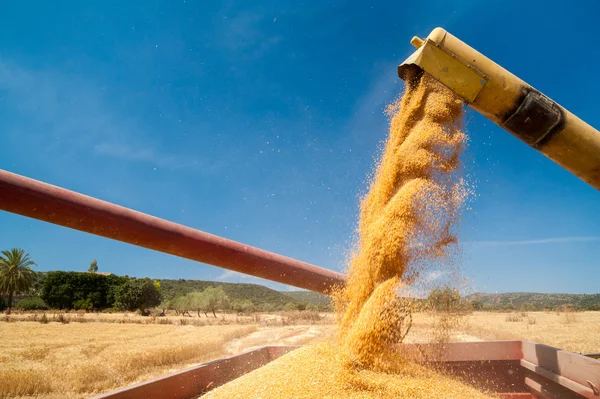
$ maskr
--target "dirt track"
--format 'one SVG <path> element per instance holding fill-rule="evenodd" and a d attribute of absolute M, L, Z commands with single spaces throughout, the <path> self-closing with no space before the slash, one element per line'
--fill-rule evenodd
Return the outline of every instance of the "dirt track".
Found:
<path fill-rule="evenodd" d="M 224 346 L 225 353 L 232 355 L 248 351 L 269 345 L 283 345 L 287 346 L 304 345 L 309 343 L 313 343 L 330 339 L 334 337 L 335 329 L 335 325 L 298 325 L 294 326 L 284 326 L 262 327 L 257 331 L 246 336 L 227 342 Z M 428 332 L 418 327 L 411 331 L 405 342 L 408 343 L 419 343 L 430 342 L 430 338 Z M 475 342 L 482 340 L 475 336 L 457 332 L 451 335 L 451 341 L 456 342 Z"/>
<path fill-rule="evenodd" d="M 257 331 L 239 339 L 235 339 L 225 344 L 225 349 L 228 354 L 236 354 L 258 348 L 267 345 L 301 345 L 326 340 L 333 336 L 335 326 L 331 325 L 301 325 L 295 326 L 262 327 Z"/>

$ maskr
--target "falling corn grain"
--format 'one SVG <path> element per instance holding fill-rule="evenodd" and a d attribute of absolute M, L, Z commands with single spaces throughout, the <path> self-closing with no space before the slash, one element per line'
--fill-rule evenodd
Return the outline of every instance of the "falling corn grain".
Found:
<path fill-rule="evenodd" d="M 347 285 L 333 294 L 339 325 L 339 338 L 336 343 L 322 343 L 297 350 L 208 394 L 208 398 L 408 398 L 487 398 L 486 394 L 436 371 L 402 358 L 394 348 L 404 337 L 410 327 L 410 303 L 398 294 L 398 290 L 414 282 L 427 266 L 445 257 L 456 242 L 453 230 L 466 194 L 460 172 L 460 157 L 467 138 L 461 130 L 462 102 L 451 91 L 426 74 L 409 79 L 403 98 L 389 107 L 391 117 L 390 134 L 369 191 L 361 205 L 358 249 L 350 261 Z"/>

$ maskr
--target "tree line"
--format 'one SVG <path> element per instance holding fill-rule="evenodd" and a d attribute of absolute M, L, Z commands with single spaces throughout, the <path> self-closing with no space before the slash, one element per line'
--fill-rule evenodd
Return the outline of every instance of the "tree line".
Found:
<path fill-rule="evenodd" d="M 139 310 L 143 315 L 151 308 L 159 308 L 165 313 L 170 310 L 178 315 L 188 315 L 192 313 L 216 316 L 216 312 L 233 312 L 244 313 L 258 311 L 295 310 L 321 310 L 320 306 L 295 302 L 289 297 L 290 302 L 275 301 L 274 295 L 284 296 L 278 293 L 259 286 L 242 285 L 234 287 L 225 286 L 234 293 L 241 294 L 232 288 L 240 289 L 243 296 L 253 294 L 266 302 L 257 303 L 239 296 L 229 296 L 221 286 L 207 285 L 208 282 L 185 282 L 193 292 L 177 293 L 173 283 L 179 282 L 166 280 L 161 281 L 170 288 L 165 292 L 160 281 L 146 278 L 135 278 L 98 273 L 98 261 L 92 260 L 87 272 L 52 271 L 45 273 L 35 273 L 32 268 L 37 266 L 23 249 L 13 249 L 0 253 L 0 312 L 8 307 L 8 312 L 15 306 L 14 299 L 24 295 L 15 305 L 22 310 L 45 310 L 49 309 L 99 311 L 107 310 L 134 311 Z"/>
<path fill-rule="evenodd" d="M 47 273 L 34 295 L 19 302 L 23 302 L 22 307 L 28 310 L 46 309 L 51 308 L 68 310 L 75 309 L 80 310 L 101 310 L 109 308 L 131 311 L 138 310 L 143 312 L 160 304 L 162 299 L 159 283 L 147 278 L 140 279 L 111 275 L 97 274 L 98 268 L 97 261 L 93 259 L 87 272 L 75 272 L 53 271 Z M 39 283 L 37 274 L 32 269 L 36 264 L 23 249 L 15 248 L 10 250 L 2 251 L 0 255 L 0 295 L 6 297 L 6 301 L 0 297 L 0 311 L 7 307 L 9 314 L 14 305 L 14 299 L 16 295 L 30 294 L 34 286 Z"/>
<path fill-rule="evenodd" d="M 495 294 L 496 296 L 501 295 L 501 301 L 494 303 L 486 302 L 481 294 L 477 294 L 465 297 L 461 296 L 460 292 L 456 289 L 449 286 L 445 286 L 434 289 L 430 293 L 427 300 L 430 309 L 440 310 L 487 311 L 503 311 L 507 312 L 516 311 L 520 311 L 524 312 L 531 311 L 600 311 L 600 295 L 554 294 L 535 294 L 537 301 L 527 301 L 519 300 L 525 297 L 531 297 L 531 294 L 524 293 L 500 294 Z M 574 301 L 572 302 L 556 303 L 555 296 L 561 296 Z M 511 296 L 516 296 L 514 303 Z M 576 299 L 580 299 L 579 303 L 575 303 Z"/>
<path fill-rule="evenodd" d="M 232 303 L 221 287 L 209 287 L 200 292 L 193 292 L 162 302 L 159 306 L 165 314 L 167 310 L 173 310 L 178 315 L 190 315 L 190 312 L 196 312 L 200 318 L 202 312 L 207 318 L 210 311 L 216 319 L 216 311 L 228 311 L 232 309 Z"/>
<path fill-rule="evenodd" d="M 269 312 L 282 310 L 287 311 L 302 311 L 306 310 L 321 311 L 323 307 L 313 304 L 289 302 L 282 305 L 278 305 L 271 303 L 263 303 L 258 305 L 247 299 L 234 299 L 227 295 L 225 291 L 222 287 L 210 286 L 201 291 L 195 291 L 167 300 L 163 300 L 158 307 L 164 314 L 168 311 L 173 311 L 177 315 L 186 316 L 190 316 L 195 313 L 200 317 L 203 313 L 207 318 L 209 314 L 216 318 L 216 312 L 251 313 L 256 311 Z"/>

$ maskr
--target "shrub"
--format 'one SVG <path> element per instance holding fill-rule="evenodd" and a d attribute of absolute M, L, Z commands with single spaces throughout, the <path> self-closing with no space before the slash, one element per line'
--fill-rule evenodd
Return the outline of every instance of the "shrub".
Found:
<path fill-rule="evenodd" d="M 563 305 L 557 308 L 557 311 L 568 312 L 577 312 L 580 310 L 578 306 L 570 304 L 565 304 L 567 305 Z"/>
<path fill-rule="evenodd" d="M 42 324 L 47 324 L 49 321 L 45 313 L 43 313 L 39 321 Z"/>
<path fill-rule="evenodd" d="M 291 302 L 288 302 L 283 308 L 284 311 L 293 311 L 297 310 L 296 304 Z"/>
<path fill-rule="evenodd" d="M 276 306 L 274 304 L 270 303 L 265 303 L 260 306 L 260 311 L 268 313 L 273 312 L 276 310 Z"/>
<path fill-rule="evenodd" d="M 91 273 L 52 271 L 47 274 L 41 287 L 41 296 L 47 304 L 56 309 L 72 309 L 77 301 L 78 304 L 84 303 L 78 301 L 89 301 L 86 305 L 87 307 L 91 303 L 92 308 L 102 309 L 113 305 L 115 287 L 119 286 L 129 279 L 113 275 L 107 276 Z"/>
<path fill-rule="evenodd" d="M 6 302 L 2 296 L 0 296 L 0 312 L 5 310 L 7 307 L 7 306 Z"/>
<path fill-rule="evenodd" d="M 242 313 L 251 313 L 255 311 L 255 307 L 253 303 L 249 300 L 245 300 L 241 301 L 237 301 L 232 304 L 232 308 L 235 312 Z"/>
<path fill-rule="evenodd" d="M 534 311 L 536 310 L 536 306 L 534 304 L 530 303 L 523 303 L 520 308 L 521 311 L 525 312 L 530 311 Z"/>
<path fill-rule="evenodd" d="M 313 324 L 317 323 L 323 319 L 319 313 L 320 312 L 312 311 L 292 311 L 288 312 L 282 312 L 282 321 L 284 325 L 291 324 Z"/>
<path fill-rule="evenodd" d="M 73 320 L 79 323 L 86 323 L 91 320 L 85 318 L 85 314 L 83 313 L 77 313 L 77 317 Z"/>
<path fill-rule="evenodd" d="M 82 299 L 78 300 L 73 303 L 73 308 L 77 310 L 92 310 L 94 306 L 90 298 L 86 298 L 88 299 Z"/>
<path fill-rule="evenodd" d="M 33 297 L 29 298 L 25 298 L 20 300 L 13 306 L 17 309 L 28 311 L 37 310 L 48 310 L 49 308 L 47 304 L 39 297 Z"/>
<path fill-rule="evenodd" d="M 457 289 L 447 285 L 433 289 L 431 292 L 430 292 L 427 299 L 427 303 L 430 309 L 438 311 L 453 312 L 460 310 L 461 302 L 461 297 L 460 293 Z"/>
<path fill-rule="evenodd" d="M 115 307 L 119 308 L 123 310 L 133 311 L 138 309 L 143 311 L 149 308 L 157 306 L 161 303 L 161 293 L 155 282 L 147 278 L 142 279 L 132 279 L 127 281 L 116 289 L 114 293 L 115 303 Z"/>
<path fill-rule="evenodd" d="M 310 311 L 314 311 L 316 312 L 320 311 L 322 307 L 318 305 L 311 303 L 310 303 L 306 306 L 306 310 Z"/>
<path fill-rule="evenodd" d="M 523 317 L 518 314 L 513 314 L 506 316 L 505 321 L 508 322 L 521 322 L 523 321 Z"/>

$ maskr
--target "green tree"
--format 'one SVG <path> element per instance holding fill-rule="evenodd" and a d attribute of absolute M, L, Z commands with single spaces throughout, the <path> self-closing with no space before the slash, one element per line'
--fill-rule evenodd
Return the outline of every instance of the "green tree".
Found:
<path fill-rule="evenodd" d="M 127 277 L 111 275 L 107 276 L 93 273 L 81 272 L 52 271 L 47 273 L 40 290 L 40 296 L 50 307 L 64 309 L 103 309 L 109 307 L 114 307 L 116 289 L 129 280 Z"/>
<path fill-rule="evenodd" d="M 460 306 L 461 297 L 460 292 L 456 289 L 449 286 L 445 286 L 432 290 L 428 297 L 428 303 L 431 308 L 440 311 L 445 311 L 447 312 L 459 310 Z"/>
<path fill-rule="evenodd" d="M 166 300 L 164 298 L 158 306 L 158 308 L 162 310 L 162 313 L 166 315 L 168 310 L 171 310 L 172 308 L 172 301 Z"/>
<path fill-rule="evenodd" d="M 240 313 L 250 313 L 255 311 L 255 306 L 252 302 L 252 301 L 245 299 L 247 300 L 238 300 L 232 303 L 231 307 L 235 312 Z"/>
<path fill-rule="evenodd" d="M 14 295 L 27 292 L 33 284 L 35 278 L 35 274 L 31 267 L 37 265 L 29 257 L 29 255 L 22 249 L 14 248 L 9 251 L 7 250 L 1 252 L 0 259 L 0 293 L 8 296 L 8 313 L 10 313 Z"/>
<path fill-rule="evenodd" d="M 157 306 L 161 303 L 162 296 L 159 290 L 152 280 L 145 278 L 143 279 L 131 279 L 126 282 L 117 288 L 115 292 L 115 307 L 127 311 L 139 310 L 145 314 L 147 309 Z"/>
<path fill-rule="evenodd" d="M 208 307 L 208 302 L 207 304 L 208 299 L 204 292 L 192 292 L 186 295 L 186 303 L 189 310 L 195 310 L 199 318 L 202 311 L 207 317 Z"/>
<path fill-rule="evenodd" d="M 523 303 L 520 308 L 521 311 L 534 311 L 536 307 L 535 306 L 534 304 L 530 303 Z"/>
<path fill-rule="evenodd" d="M 14 308 L 23 310 L 27 311 L 36 310 L 48 310 L 47 304 L 39 297 L 33 297 L 27 298 L 22 299 L 16 303 L 15 302 Z"/>
<path fill-rule="evenodd" d="M 178 315 L 186 315 L 191 316 L 189 313 L 190 305 L 189 301 L 189 297 L 187 295 L 183 295 L 175 298 L 169 301 L 169 305 L 171 309 L 175 310 L 177 316 Z"/>
<path fill-rule="evenodd" d="M 98 264 L 96 259 L 94 259 L 90 264 L 87 272 L 94 273 L 98 272 Z"/>
<path fill-rule="evenodd" d="M 228 310 L 230 306 L 230 301 L 228 297 L 224 291 L 222 287 L 207 287 L 202 293 L 204 307 L 205 305 L 206 312 L 211 311 L 216 319 L 216 310 Z"/>

